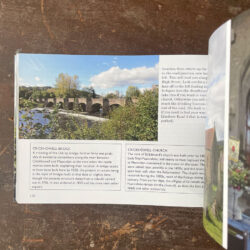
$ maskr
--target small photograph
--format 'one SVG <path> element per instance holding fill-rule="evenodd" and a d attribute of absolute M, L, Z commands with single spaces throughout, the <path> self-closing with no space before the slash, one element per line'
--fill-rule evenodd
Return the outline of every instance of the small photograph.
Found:
<path fill-rule="evenodd" d="M 226 44 L 226 26 L 221 26 L 213 35 L 210 39 L 209 44 L 209 63 L 208 82 L 207 105 L 207 110 L 205 146 L 205 186 L 204 204 L 203 223 L 206 230 L 219 244 L 222 244 L 223 234 L 223 179 L 224 157 L 224 122 L 225 90 L 226 54 L 226 50 L 225 46 L 221 46 L 221 44 Z"/>
<path fill-rule="evenodd" d="M 42 139 L 107 140 L 152 141 L 158 141 L 158 71 L 159 56 L 110 56 L 88 55 L 60 55 L 38 54 L 22 54 L 18 55 L 18 75 L 17 80 L 19 112 L 18 116 L 19 134 L 19 139 Z"/>
<path fill-rule="evenodd" d="M 250 45 L 250 33 L 249 29 L 250 25 L 250 11 L 247 11 L 232 20 L 231 43 L 230 87 L 230 101 L 229 124 L 229 152 L 228 181 L 229 186 L 228 189 L 228 249 L 246 250 L 250 250 L 250 166 Z"/>
<path fill-rule="evenodd" d="M 206 146 L 205 150 L 206 166 L 206 178 L 205 187 L 206 191 L 204 209 L 204 215 L 203 220 L 204 226 L 211 236 L 220 244 L 222 244 L 222 233 L 223 211 L 223 172 L 224 150 L 223 146 L 224 142 L 219 136 L 215 125 L 215 126 L 206 130 Z"/>

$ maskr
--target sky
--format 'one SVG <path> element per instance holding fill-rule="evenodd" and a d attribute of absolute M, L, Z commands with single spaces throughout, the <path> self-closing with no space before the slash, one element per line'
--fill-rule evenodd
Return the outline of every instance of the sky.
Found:
<path fill-rule="evenodd" d="M 103 95 L 117 91 L 121 94 L 125 94 L 127 87 L 132 85 L 137 87 L 143 91 L 152 87 L 152 84 L 158 84 L 158 68 L 159 56 L 155 55 L 145 56 L 115 56 L 85 55 L 63 55 L 41 54 L 21 54 L 19 56 L 18 73 L 19 71 L 18 80 L 19 86 L 49 86 L 54 87 L 57 78 L 60 73 L 66 73 L 71 76 L 78 75 L 80 83 L 79 85 L 79 89 L 92 86 L 95 89 L 96 93 Z"/>
<path fill-rule="evenodd" d="M 209 41 L 209 51 L 208 74 L 208 82 L 207 105 L 207 112 L 206 129 L 210 128 L 215 127 L 216 130 L 217 140 L 220 141 L 224 139 L 224 117 L 225 95 L 225 88 L 226 56 L 226 26 L 221 26 L 212 36 Z"/>

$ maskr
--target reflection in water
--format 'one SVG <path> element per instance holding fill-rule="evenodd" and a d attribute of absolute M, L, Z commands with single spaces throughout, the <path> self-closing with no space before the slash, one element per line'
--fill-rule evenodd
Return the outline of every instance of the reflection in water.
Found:
<path fill-rule="evenodd" d="M 29 111 L 29 112 L 21 110 L 20 112 L 19 110 L 19 127 L 23 125 L 24 127 L 27 123 L 23 117 L 21 116 L 26 115 L 31 118 L 33 119 L 31 120 L 30 120 L 33 124 L 37 123 L 41 123 L 43 125 L 47 125 L 49 123 L 50 119 L 45 117 L 50 114 L 48 113 L 50 112 L 43 111 L 45 112 L 42 112 L 38 110 L 32 109 L 34 110 Z"/>
<path fill-rule="evenodd" d="M 20 110 L 19 113 L 19 129 L 22 129 L 24 132 L 25 127 L 34 127 L 35 124 L 39 124 L 39 123 L 43 126 L 49 125 L 49 124 L 51 120 L 49 116 L 50 114 L 49 110 L 46 111 L 45 108 L 42 112 L 40 109 L 33 109 L 29 111 Z M 69 117 L 66 112 L 63 114 L 54 114 L 60 117 L 59 121 L 60 125 L 60 126 L 64 127 L 67 120 L 72 119 L 72 117 Z M 81 117 L 74 117 L 73 119 L 82 124 L 83 125 L 86 121 L 89 129 L 94 123 L 95 122 Z M 51 130 L 48 128 L 46 128 L 45 133 L 48 134 Z"/>

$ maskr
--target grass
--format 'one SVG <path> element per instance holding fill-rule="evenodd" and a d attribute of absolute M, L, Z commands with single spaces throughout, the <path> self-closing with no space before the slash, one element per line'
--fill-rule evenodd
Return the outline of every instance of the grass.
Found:
<path fill-rule="evenodd" d="M 211 207 L 208 207 L 208 211 L 207 216 L 203 215 L 203 223 L 204 227 L 209 234 L 215 241 L 221 245 L 222 245 L 222 222 L 215 217 L 212 213 L 211 211 Z"/>

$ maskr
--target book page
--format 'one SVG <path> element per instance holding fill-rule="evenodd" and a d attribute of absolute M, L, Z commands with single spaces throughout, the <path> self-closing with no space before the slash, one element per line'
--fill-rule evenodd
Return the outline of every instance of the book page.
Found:
<path fill-rule="evenodd" d="M 232 20 L 231 34 L 230 79 L 230 85 L 229 106 L 228 110 L 229 116 L 228 128 L 229 134 L 228 151 L 228 209 L 228 249 L 250 250 L 250 170 L 250 97 L 250 33 L 249 29 L 250 25 L 250 11 L 248 10 Z"/>
<path fill-rule="evenodd" d="M 204 163 L 204 139 L 207 56 L 104 56 L 17 54 L 16 59 L 15 108 L 16 140 L 16 200 L 20 203 L 88 203 L 156 205 L 201 207 L 203 203 Z"/>
<path fill-rule="evenodd" d="M 206 230 L 218 243 L 226 247 L 227 229 L 227 177 L 228 133 L 227 135 L 228 127 L 228 111 L 229 75 L 230 51 L 230 46 L 231 22 L 229 21 L 218 28 L 210 38 L 209 43 L 208 77 L 207 108 L 206 129 L 205 152 L 205 187 L 204 204 L 203 223 Z"/>
<path fill-rule="evenodd" d="M 205 139 L 204 133 L 205 125 L 206 104 L 207 88 L 207 56 L 192 56 L 177 55 L 173 56 L 160 56 L 160 89 L 159 108 L 160 112 L 159 117 L 159 141 L 167 143 L 171 145 L 198 145 L 203 146 Z"/>

